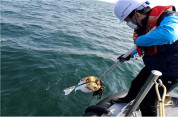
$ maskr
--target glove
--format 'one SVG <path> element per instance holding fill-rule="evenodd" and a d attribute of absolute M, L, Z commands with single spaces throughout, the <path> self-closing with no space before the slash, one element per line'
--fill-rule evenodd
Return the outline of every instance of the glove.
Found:
<path fill-rule="evenodd" d="M 122 62 L 129 61 L 131 57 L 131 55 L 130 55 L 125 58 L 122 56 L 125 54 L 123 54 L 117 58 L 120 62 Z"/>

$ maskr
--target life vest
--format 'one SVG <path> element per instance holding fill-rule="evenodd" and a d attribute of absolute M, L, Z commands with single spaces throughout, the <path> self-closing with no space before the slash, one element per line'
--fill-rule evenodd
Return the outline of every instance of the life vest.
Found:
<path fill-rule="evenodd" d="M 154 27 L 155 27 L 159 18 L 164 11 L 169 9 L 173 7 L 172 5 L 168 6 L 157 6 L 153 8 L 152 9 L 151 13 L 149 15 L 147 23 L 146 31 L 145 35 L 146 34 Z M 155 45 L 156 46 L 147 47 L 143 47 L 145 55 L 155 55 L 157 52 L 157 46 Z M 136 33 L 135 29 L 134 32 L 133 37 L 134 43 L 136 43 L 136 39 L 140 36 Z M 138 46 L 137 51 L 140 57 L 141 55 L 142 57 L 142 47 L 140 46 Z"/>

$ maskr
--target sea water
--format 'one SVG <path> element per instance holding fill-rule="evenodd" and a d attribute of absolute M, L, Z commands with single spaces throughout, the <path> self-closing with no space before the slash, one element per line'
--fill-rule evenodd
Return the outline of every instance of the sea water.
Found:
<path fill-rule="evenodd" d="M 119 21 L 113 13 L 114 4 L 95 0 L 1 0 L 1 73 L 1 115 L 4 116 L 82 116 L 92 97 L 92 93 L 84 93 L 80 91 L 74 92 L 67 96 L 64 95 L 63 89 L 64 89 L 77 84 L 83 78 L 89 76 L 94 76 L 99 77 L 113 65 L 117 61 L 117 57 L 129 50 L 133 45 L 132 37 L 133 31 L 125 24 L 118 25 Z M 103 79 L 104 83 L 103 84 L 106 88 L 102 99 L 108 96 L 121 91 L 129 89 L 131 82 L 134 78 L 144 66 L 141 57 L 136 60 L 132 59 L 128 62 L 123 63 L 119 65 Z M 95 104 L 101 100 L 94 98 L 90 104 L 91 105 Z M 176 89 L 172 92 L 178 93 L 178 89 Z"/>

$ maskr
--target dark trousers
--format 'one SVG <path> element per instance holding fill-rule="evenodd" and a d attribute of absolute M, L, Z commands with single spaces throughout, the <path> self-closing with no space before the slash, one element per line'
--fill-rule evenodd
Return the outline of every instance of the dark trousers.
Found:
<path fill-rule="evenodd" d="M 153 86 L 149 92 L 148 93 L 143 100 L 140 105 L 140 109 L 142 114 L 142 116 L 157 116 L 157 106 L 156 108 L 157 101 L 157 97 L 155 89 L 155 88 L 154 84 Z M 144 84 L 150 75 L 152 73 L 145 67 L 144 67 L 137 76 L 132 82 L 131 86 L 128 93 L 124 99 L 129 102 L 135 98 L 141 89 L 141 88 Z M 166 87 L 167 89 L 167 93 L 174 89 L 177 85 L 178 87 L 178 77 L 164 76 L 160 76 L 159 79 L 161 79 L 163 83 Z M 160 95 L 162 96 L 163 90 L 161 86 L 159 90 L 160 91 Z"/>

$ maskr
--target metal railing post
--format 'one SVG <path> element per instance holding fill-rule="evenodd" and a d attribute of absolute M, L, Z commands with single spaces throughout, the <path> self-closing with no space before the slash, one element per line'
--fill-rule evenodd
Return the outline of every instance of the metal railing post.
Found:
<path fill-rule="evenodd" d="M 154 80 L 155 82 L 158 78 L 158 77 L 162 75 L 162 73 L 156 70 L 153 70 L 151 71 L 152 73 L 149 77 L 146 82 L 143 86 L 142 88 L 135 99 L 133 103 L 128 111 L 125 116 L 131 116 L 132 114 L 140 104 L 141 102 L 149 91 L 154 84 Z"/>

